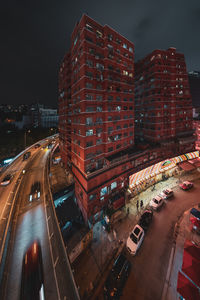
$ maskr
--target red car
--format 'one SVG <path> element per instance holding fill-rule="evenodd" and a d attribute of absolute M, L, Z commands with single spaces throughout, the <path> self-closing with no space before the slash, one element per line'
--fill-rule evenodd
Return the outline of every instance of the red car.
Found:
<path fill-rule="evenodd" d="M 189 181 L 184 181 L 184 182 L 179 184 L 180 188 L 184 190 L 188 190 L 192 188 L 193 187 L 193 183 Z"/>
<path fill-rule="evenodd" d="M 20 300 L 38 300 L 45 299 L 44 290 L 43 270 L 42 255 L 41 247 L 38 241 L 34 241 L 33 243 L 28 249 L 24 255 L 22 265 L 21 286 L 21 291 Z"/>

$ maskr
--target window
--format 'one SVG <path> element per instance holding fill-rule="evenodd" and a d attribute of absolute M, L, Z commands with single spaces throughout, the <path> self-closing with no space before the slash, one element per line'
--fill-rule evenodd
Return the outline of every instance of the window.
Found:
<path fill-rule="evenodd" d="M 86 131 L 86 136 L 92 136 L 93 134 L 93 129 L 90 129 Z"/>
<path fill-rule="evenodd" d="M 121 106 L 117 106 L 116 109 L 118 111 L 122 110 L 121 109 Z"/>
<path fill-rule="evenodd" d="M 102 112 L 102 107 L 101 106 L 97 106 L 96 111 L 98 112 Z"/>
<path fill-rule="evenodd" d="M 91 117 L 87 117 L 89 118 L 86 118 L 86 125 L 92 125 L 92 121 L 93 121 Z"/>
<path fill-rule="evenodd" d="M 86 100 L 93 100 L 93 95 L 89 94 L 86 94 Z"/>
<path fill-rule="evenodd" d="M 93 146 L 93 142 L 92 141 L 88 141 L 87 143 L 86 141 L 86 147 L 89 147 Z"/>
<path fill-rule="evenodd" d="M 97 83 L 96 89 L 98 90 L 102 90 L 102 85 L 98 84 Z"/>
<path fill-rule="evenodd" d="M 131 47 L 129 47 L 129 51 L 133 53 L 133 48 Z"/>
<path fill-rule="evenodd" d="M 91 201 L 96 199 L 97 195 L 96 192 L 95 194 L 91 194 L 89 197 L 90 202 Z"/>
<path fill-rule="evenodd" d="M 108 127 L 108 131 L 109 135 L 113 130 L 113 127 Z"/>
<path fill-rule="evenodd" d="M 122 129 L 121 128 L 121 126 L 119 125 L 115 128 L 118 130 Z"/>
<path fill-rule="evenodd" d="M 112 116 L 108 116 L 108 121 L 112 121 Z"/>
<path fill-rule="evenodd" d="M 92 83 L 86 82 L 86 88 L 93 88 L 93 87 Z"/>
<path fill-rule="evenodd" d="M 96 95 L 96 100 L 98 101 L 102 101 L 102 95 Z"/>
<path fill-rule="evenodd" d="M 108 191 L 107 186 L 106 186 L 102 188 L 100 192 L 100 196 L 102 196 L 106 195 Z"/>
<path fill-rule="evenodd" d="M 96 144 L 97 145 L 102 144 L 102 139 L 97 139 Z"/>
<path fill-rule="evenodd" d="M 103 35 L 101 31 L 97 30 L 96 29 L 96 34 L 97 38 L 102 38 Z"/>
<path fill-rule="evenodd" d="M 123 43 L 123 48 L 126 49 L 127 49 L 127 44 Z"/>
<path fill-rule="evenodd" d="M 93 62 L 90 60 L 86 60 L 86 65 L 90 66 L 88 67 L 93 67 Z"/>
<path fill-rule="evenodd" d="M 103 120 L 102 122 L 102 118 L 98 117 L 96 119 L 96 124 L 102 124 Z"/>
<path fill-rule="evenodd" d="M 99 137 L 102 132 L 102 128 L 98 128 L 96 129 L 96 133 Z"/>
<path fill-rule="evenodd" d="M 86 24 L 86 28 L 91 31 L 93 31 L 93 30 L 92 26 L 87 23 Z"/>
<path fill-rule="evenodd" d="M 101 63 L 96 63 L 96 68 L 101 71 L 105 70 L 104 69 L 104 65 L 100 64 Z"/>
<path fill-rule="evenodd" d="M 108 101 L 112 101 L 113 100 L 113 96 L 108 96 Z"/>
<path fill-rule="evenodd" d="M 117 149 L 121 148 L 121 144 L 117 144 L 116 149 Z"/>
<path fill-rule="evenodd" d="M 86 71 L 86 76 L 90 78 L 92 81 L 93 77 L 93 73 L 88 71 Z"/>
<path fill-rule="evenodd" d="M 111 182 L 111 190 L 112 190 L 117 187 L 117 182 L 113 182 L 112 184 Z"/>
<path fill-rule="evenodd" d="M 109 147 L 108 150 L 108 152 L 112 152 L 113 151 L 113 147 Z"/>
<path fill-rule="evenodd" d="M 94 107 L 86 107 L 86 112 L 94 112 Z"/>

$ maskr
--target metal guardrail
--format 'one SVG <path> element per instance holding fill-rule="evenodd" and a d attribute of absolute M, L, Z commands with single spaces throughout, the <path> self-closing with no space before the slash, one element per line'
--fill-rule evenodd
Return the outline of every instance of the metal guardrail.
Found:
<path fill-rule="evenodd" d="M 68 256 L 66 251 L 66 247 L 65 247 L 61 232 L 57 217 L 55 209 L 52 195 L 51 190 L 49 178 L 48 173 L 49 169 L 50 171 L 51 153 L 48 157 L 46 167 L 45 173 L 47 180 L 47 181 L 49 188 L 50 201 L 51 205 L 50 204 L 51 211 L 53 215 L 53 219 L 55 224 L 55 226 L 53 226 L 54 230 L 56 230 L 58 234 L 58 235 L 61 245 L 62 254 L 67 264 L 68 270 L 70 272 L 70 276 L 72 281 L 75 294 L 76 299 L 75 297 L 73 300 L 80 300 L 78 289 L 75 282 Z M 47 205 L 49 204 L 47 203 L 46 203 Z M 46 202 L 46 199 L 45 200 Z"/>

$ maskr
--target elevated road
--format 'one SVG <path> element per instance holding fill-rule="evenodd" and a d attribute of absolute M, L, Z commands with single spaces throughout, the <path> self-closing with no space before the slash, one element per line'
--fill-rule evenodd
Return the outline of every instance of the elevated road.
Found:
<path fill-rule="evenodd" d="M 21 179 L 17 179 L 19 185 L 16 197 L 15 212 L 12 221 L 12 229 L 7 253 L 6 264 L 1 285 L 1 299 L 19 299 L 21 282 L 22 264 L 23 256 L 32 242 L 36 240 L 40 243 L 42 251 L 44 278 L 44 285 L 45 299 L 53 300 L 60 299 L 80 299 L 78 294 L 69 262 L 58 226 L 51 196 L 48 175 L 48 162 L 50 150 L 44 149 L 38 151 L 31 159 L 25 173 Z M 38 180 L 41 185 L 41 198 L 30 203 L 29 198 L 32 184 Z M 9 193 L 12 188 L 12 184 L 7 191 L 5 189 L 4 193 Z"/>

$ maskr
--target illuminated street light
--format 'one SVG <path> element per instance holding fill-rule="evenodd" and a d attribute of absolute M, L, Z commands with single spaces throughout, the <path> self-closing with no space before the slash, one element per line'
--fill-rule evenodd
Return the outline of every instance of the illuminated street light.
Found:
<path fill-rule="evenodd" d="M 29 130 L 27 131 L 25 131 L 24 136 L 24 146 L 25 144 L 24 148 L 26 149 L 26 133 L 30 133 L 32 131 Z"/>

